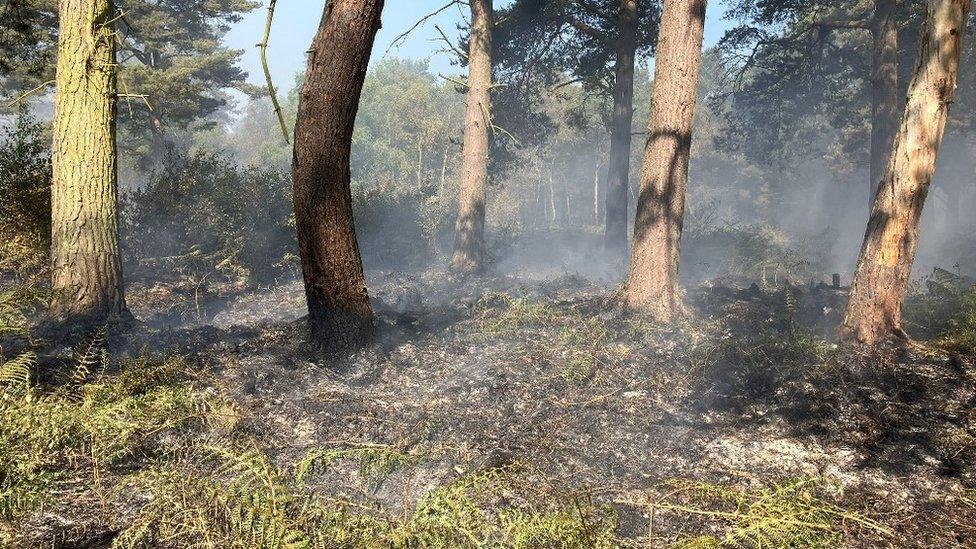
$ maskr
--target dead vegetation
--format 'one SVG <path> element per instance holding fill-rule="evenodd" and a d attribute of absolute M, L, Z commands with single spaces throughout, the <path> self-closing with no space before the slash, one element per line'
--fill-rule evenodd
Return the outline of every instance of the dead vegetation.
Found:
<path fill-rule="evenodd" d="M 71 352 L 34 339 L 3 348 L 26 358 L 26 370 L 8 355 L 3 367 L 3 536 L 12 546 L 215 547 L 705 547 L 964 546 L 974 541 L 974 371 L 968 359 L 942 352 L 892 349 L 868 355 L 838 349 L 821 336 L 840 293 L 825 287 L 746 288 L 702 287 L 691 292 L 696 317 L 670 326 L 620 311 L 606 290 L 574 276 L 535 282 L 502 277 L 465 281 L 464 291 L 442 274 L 371 273 L 383 336 L 376 346 L 343 362 L 322 364 L 304 352 L 301 324 L 253 323 L 255 309 L 267 317 L 296 318 L 295 286 L 240 299 L 218 314 L 225 328 L 111 328 L 105 338 Z"/>

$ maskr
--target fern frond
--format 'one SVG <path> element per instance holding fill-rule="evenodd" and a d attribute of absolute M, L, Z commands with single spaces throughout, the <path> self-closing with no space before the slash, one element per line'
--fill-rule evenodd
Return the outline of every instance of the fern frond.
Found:
<path fill-rule="evenodd" d="M 11 360 L 0 363 L 0 385 L 18 389 L 27 389 L 30 383 L 31 369 L 36 365 L 36 354 L 29 351 L 23 353 Z"/>

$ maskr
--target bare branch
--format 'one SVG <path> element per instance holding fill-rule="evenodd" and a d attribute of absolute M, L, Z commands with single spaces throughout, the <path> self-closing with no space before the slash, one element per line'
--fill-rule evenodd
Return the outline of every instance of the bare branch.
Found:
<path fill-rule="evenodd" d="M 434 11 L 424 16 L 420 19 L 410 28 L 396 37 L 384 53 L 385 57 L 393 47 L 398 46 L 415 30 L 434 17 L 455 5 L 460 3 L 460 0 L 451 0 L 449 3 Z"/>
<path fill-rule="evenodd" d="M 5 105 L 4 108 L 9 108 L 19 103 L 26 98 L 31 95 L 55 83 L 55 80 L 49 80 L 29 90 Z"/>
<path fill-rule="evenodd" d="M 268 13 L 264 32 L 262 42 L 256 45 L 260 50 L 262 65 L 266 80 L 269 94 L 273 105 L 274 111 L 278 119 L 282 134 L 286 143 L 289 143 L 288 129 L 281 109 L 273 83 L 269 65 L 267 59 L 267 50 L 273 19 L 276 0 L 270 0 L 268 9 Z"/>

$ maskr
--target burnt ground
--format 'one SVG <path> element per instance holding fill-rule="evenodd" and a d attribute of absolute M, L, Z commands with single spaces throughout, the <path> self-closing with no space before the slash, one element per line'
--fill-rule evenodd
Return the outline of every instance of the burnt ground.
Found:
<path fill-rule="evenodd" d="M 815 479 L 822 498 L 876 521 L 884 529 L 866 528 L 854 522 L 841 524 L 844 546 L 976 547 L 976 367 L 965 359 L 918 347 L 865 353 L 837 348 L 826 340 L 836 323 L 845 292 L 825 287 L 738 288 L 705 285 L 689 291 L 694 316 L 676 326 L 660 326 L 614 307 L 613 290 L 570 275 L 537 281 L 500 277 L 454 280 L 438 271 L 415 275 L 373 272 L 370 287 L 379 317 L 378 344 L 347 360 L 323 362 L 306 353 L 302 329 L 303 297 L 300 282 L 248 295 L 195 301 L 181 310 L 190 326 L 163 327 L 174 319 L 173 307 L 133 306 L 146 323 L 109 339 L 113 353 L 176 352 L 193 357 L 203 368 L 208 389 L 228 397 L 239 416 L 238 431 L 283 464 L 293 464 L 314 449 L 385 445 L 410 458 L 376 478 L 352 463 L 325 471 L 314 479 L 315 489 L 401 515 L 426 493 L 470 473 L 511 466 L 521 470 L 522 496 L 584 494 L 588 501 L 613 505 L 621 539 L 640 540 L 648 534 L 649 502 L 667 501 L 675 482 L 698 482 L 752 488 L 793 479 Z M 29 539 L 52 539 L 51 528 L 106 519 L 67 506 L 31 520 Z M 655 510 L 655 547 L 683 535 L 722 527 Z M 117 517 L 132 511 L 113 509 Z"/>

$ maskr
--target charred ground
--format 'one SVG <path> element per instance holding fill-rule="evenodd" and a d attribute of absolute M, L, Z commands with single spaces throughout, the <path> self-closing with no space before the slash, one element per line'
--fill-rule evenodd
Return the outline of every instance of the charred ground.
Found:
<path fill-rule="evenodd" d="M 861 353 L 828 343 L 846 294 L 825 285 L 701 286 L 689 291 L 694 316 L 675 326 L 659 325 L 617 308 L 613 290 L 572 275 L 541 280 L 509 277 L 454 279 L 438 271 L 415 274 L 373 272 L 369 276 L 380 321 L 380 339 L 373 347 L 345 361 L 319 361 L 305 348 L 300 282 L 230 300 L 202 326 L 154 328 L 151 322 L 107 331 L 105 350 L 79 380 L 77 369 L 87 352 L 39 347 L 42 383 L 32 391 L 36 402 L 54 398 L 123 424 L 108 428 L 86 420 L 31 471 L 49 478 L 7 531 L 13 543 L 30 546 L 173 545 L 255 539 L 335 545 L 458 546 L 481 542 L 528 547 L 657 546 L 732 543 L 801 546 L 965 546 L 973 543 L 976 381 L 970 359 L 920 346 Z M 99 403 L 98 392 L 122 390 L 133 402 Z M 175 393 L 160 401 L 160 386 Z"/>

